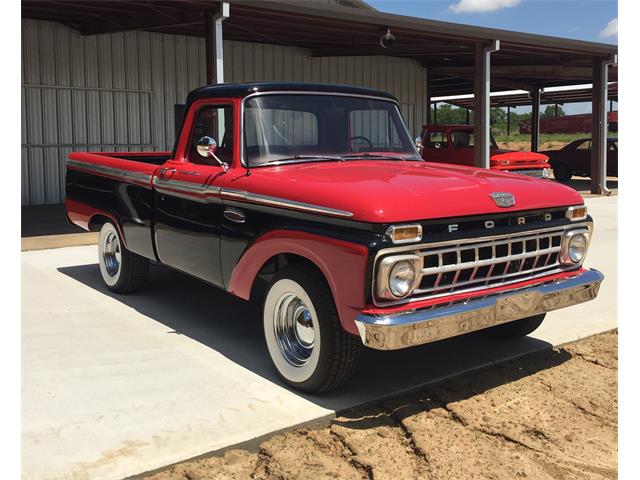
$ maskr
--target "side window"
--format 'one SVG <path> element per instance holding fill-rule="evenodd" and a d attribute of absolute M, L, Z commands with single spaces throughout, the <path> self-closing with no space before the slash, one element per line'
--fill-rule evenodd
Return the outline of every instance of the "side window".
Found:
<path fill-rule="evenodd" d="M 586 151 L 590 150 L 591 145 L 591 141 L 588 140 L 583 142 L 576 147 L 576 150 Z"/>
<path fill-rule="evenodd" d="M 213 138 L 217 144 L 215 155 L 222 161 L 231 164 L 233 157 L 233 108 L 229 105 L 219 106 L 213 105 L 209 105 L 202 108 L 198 111 L 192 132 L 188 155 L 188 160 L 193 163 L 202 164 L 217 165 L 217 162 L 212 158 L 205 158 L 198 154 L 197 149 L 197 145 L 200 139 L 205 136 Z"/>
<path fill-rule="evenodd" d="M 430 148 L 447 148 L 448 144 L 446 136 L 444 131 L 431 131 L 427 132 L 423 146 Z"/>
<path fill-rule="evenodd" d="M 464 148 L 473 147 L 475 143 L 474 140 L 474 136 L 473 132 L 466 131 L 462 130 L 454 130 L 450 132 L 451 143 L 453 147 L 458 148 Z"/>

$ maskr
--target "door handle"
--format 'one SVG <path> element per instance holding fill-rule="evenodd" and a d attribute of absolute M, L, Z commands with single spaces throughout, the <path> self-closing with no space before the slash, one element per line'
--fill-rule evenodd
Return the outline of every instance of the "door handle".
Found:
<path fill-rule="evenodd" d="M 236 223 L 243 223 L 246 221 L 246 217 L 243 211 L 237 208 L 231 207 L 226 207 L 223 213 L 224 217 L 230 221 Z"/>

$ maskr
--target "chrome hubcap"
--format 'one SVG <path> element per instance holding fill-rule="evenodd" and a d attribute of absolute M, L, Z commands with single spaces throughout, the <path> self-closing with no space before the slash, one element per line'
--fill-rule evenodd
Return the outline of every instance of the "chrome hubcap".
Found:
<path fill-rule="evenodd" d="M 278 299 L 274 313 L 274 332 L 280 352 L 287 362 L 296 367 L 301 367 L 309 361 L 314 347 L 315 336 L 313 316 L 303 301 L 295 293 L 285 293 Z"/>
<path fill-rule="evenodd" d="M 117 235 L 113 232 L 108 232 L 105 237 L 103 248 L 103 260 L 107 274 L 113 277 L 118 273 L 121 259 L 121 254 L 119 241 Z"/>

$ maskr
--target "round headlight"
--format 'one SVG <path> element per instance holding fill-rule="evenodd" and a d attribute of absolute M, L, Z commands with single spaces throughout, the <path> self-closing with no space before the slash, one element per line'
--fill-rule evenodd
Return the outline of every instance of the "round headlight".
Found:
<path fill-rule="evenodd" d="M 416 274 L 413 263 L 406 260 L 403 260 L 396 263 L 391 269 L 389 275 L 389 289 L 394 296 L 402 298 L 408 295 L 411 291 L 416 278 Z"/>
<path fill-rule="evenodd" d="M 542 178 L 546 179 L 550 178 L 550 169 L 545 168 L 543 169 L 542 170 Z"/>
<path fill-rule="evenodd" d="M 582 234 L 576 234 L 571 237 L 569 241 L 567 250 L 567 254 L 570 260 L 574 263 L 580 263 L 584 258 L 586 253 L 587 247 L 587 241 L 586 237 Z"/>

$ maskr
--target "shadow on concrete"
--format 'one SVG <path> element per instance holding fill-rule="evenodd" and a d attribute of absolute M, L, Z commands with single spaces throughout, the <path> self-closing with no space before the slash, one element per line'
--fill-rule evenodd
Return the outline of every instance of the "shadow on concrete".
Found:
<path fill-rule="evenodd" d="M 167 334 L 182 334 L 215 350 L 227 358 L 271 382 L 293 391 L 277 377 L 264 344 L 259 315 L 251 304 L 184 274 L 162 266 L 151 266 L 148 286 L 139 293 L 127 295 L 114 294 L 103 285 L 97 264 L 58 268 L 60 272 L 89 287 L 117 300 L 150 318 L 167 326 Z M 552 344 L 532 338 L 524 338 L 512 341 L 501 341 L 489 338 L 478 332 L 447 340 L 403 350 L 387 352 L 365 349 L 354 377 L 338 391 L 318 396 L 295 393 L 324 408 L 339 411 L 416 388 L 479 367 L 488 366 L 532 352 L 551 349 Z"/>
<path fill-rule="evenodd" d="M 86 231 L 77 226 L 72 224 L 67 221 L 65 208 L 63 204 L 57 204 L 55 205 L 23 206 L 21 209 L 21 237 L 27 237 L 79 233 Z"/>
<path fill-rule="evenodd" d="M 573 188 L 583 195 L 590 195 L 591 189 L 591 179 L 588 177 L 577 177 L 575 175 L 567 185 Z M 607 180 L 607 188 L 617 195 L 618 185 L 618 181 L 617 177 L 609 177 Z"/>

